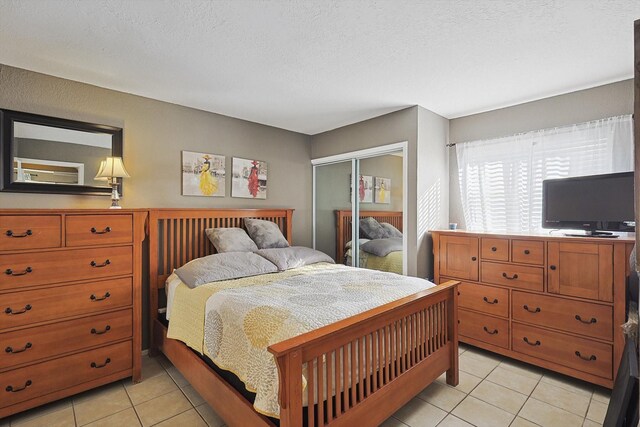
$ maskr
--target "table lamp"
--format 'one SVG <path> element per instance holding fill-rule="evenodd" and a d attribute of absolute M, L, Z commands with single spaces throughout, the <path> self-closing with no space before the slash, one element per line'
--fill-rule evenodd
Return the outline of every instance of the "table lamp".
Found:
<path fill-rule="evenodd" d="M 121 157 L 108 157 L 103 161 L 102 161 L 98 172 L 95 179 L 107 179 L 112 187 L 112 203 L 109 209 L 120 209 L 119 203 L 118 184 L 117 178 L 126 178 L 130 177 L 124 166 L 123 161 Z"/>

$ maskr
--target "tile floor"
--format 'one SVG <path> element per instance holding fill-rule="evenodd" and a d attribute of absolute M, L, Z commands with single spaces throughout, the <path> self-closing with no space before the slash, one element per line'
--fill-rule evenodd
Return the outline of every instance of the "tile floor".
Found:
<path fill-rule="evenodd" d="M 489 427 L 573 427 L 588 427 L 601 426 L 606 412 L 609 398 L 608 390 L 468 346 L 460 345 L 460 385 L 455 388 L 447 386 L 443 375 L 384 423 L 382 427 L 462 427 L 466 426 Z M 143 382 L 134 385 L 128 379 L 1 420 L 0 427 L 53 427 L 82 426 L 99 427 L 160 426 L 221 427 L 224 423 L 165 357 L 151 359 L 146 356 L 143 360 Z"/>

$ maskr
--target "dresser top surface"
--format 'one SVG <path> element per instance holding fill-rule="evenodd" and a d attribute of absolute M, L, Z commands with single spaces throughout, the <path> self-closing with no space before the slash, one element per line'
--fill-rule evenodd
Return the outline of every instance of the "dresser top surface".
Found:
<path fill-rule="evenodd" d="M 568 236 L 564 235 L 562 230 L 550 230 L 549 232 L 537 233 L 513 233 L 491 232 L 485 232 L 475 231 L 442 229 L 444 230 L 430 230 L 431 233 L 436 233 L 444 235 L 450 235 L 469 236 L 512 239 L 517 238 L 543 240 L 555 240 L 591 243 L 614 243 L 618 242 L 635 243 L 635 233 L 615 233 L 616 237 L 594 237 L 588 236 L 582 237 Z"/>

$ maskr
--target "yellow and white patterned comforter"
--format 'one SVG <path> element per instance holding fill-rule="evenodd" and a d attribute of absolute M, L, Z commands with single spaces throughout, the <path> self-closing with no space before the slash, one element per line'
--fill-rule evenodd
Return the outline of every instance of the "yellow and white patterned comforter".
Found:
<path fill-rule="evenodd" d="M 233 372 L 243 381 L 247 389 L 256 393 L 254 407 L 258 412 L 274 417 L 279 418 L 277 367 L 274 358 L 266 349 L 270 345 L 335 322 L 428 288 L 434 285 L 426 280 L 389 273 L 329 264 L 315 264 L 284 272 L 204 285 L 209 291 L 199 291 L 203 286 L 193 289 L 177 289 L 169 329 L 169 336 L 184 341 L 191 347 L 205 354 L 220 368 Z M 193 331 L 199 331 L 203 324 L 204 336 L 199 339 Z M 191 307 L 192 313 L 185 316 L 182 311 L 183 307 Z M 196 298 L 186 294 L 201 294 Z M 203 294 L 206 298 L 206 304 L 202 299 Z M 184 337 L 180 335 L 189 330 Z"/>

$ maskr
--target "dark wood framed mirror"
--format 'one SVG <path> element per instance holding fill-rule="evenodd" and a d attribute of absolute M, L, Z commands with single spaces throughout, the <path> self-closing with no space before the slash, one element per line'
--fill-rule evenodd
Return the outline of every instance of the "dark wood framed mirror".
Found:
<path fill-rule="evenodd" d="M 0 190 L 7 192 L 48 193 L 66 194 L 111 195 L 111 187 L 106 180 L 95 178 L 102 161 L 109 156 L 122 157 L 123 149 L 123 132 L 121 128 L 9 110 L 0 109 Z M 118 191 L 122 194 L 121 182 Z"/>

